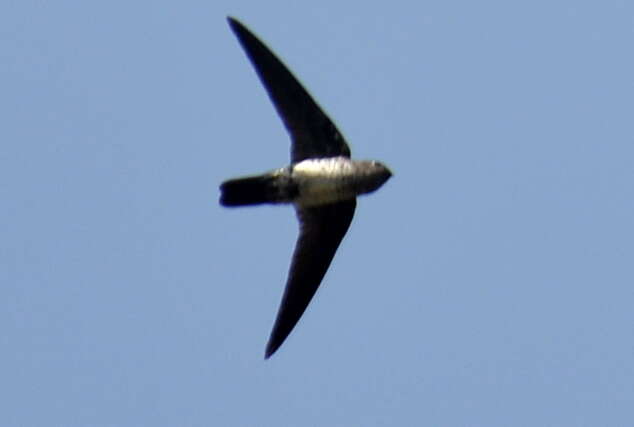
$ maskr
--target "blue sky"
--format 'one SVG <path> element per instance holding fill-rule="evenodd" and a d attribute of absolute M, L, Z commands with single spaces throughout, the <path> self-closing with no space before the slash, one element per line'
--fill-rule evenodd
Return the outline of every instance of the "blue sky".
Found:
<path fill-rule="evenodd" d="M 169 2 L 8 1 L 0 4 L 0 201 L 0 424 L 4 426 L 352 426 L 569 426 L 630 425 L 634 424 L 634 68 L 634 4 L 626 1 L 541 1 L 319 2 L 259 1 Z M 253 70 L 224 20 L 228 13 L 241 19 L 285 61 L 343 131 L 356 158 L 382 160 L 395 175 L 379 192 L 361 199 L 352 225 L 317 296 L 291 337 L 271 360 L 263 360 L 264 347 L 277 310 L 297 232 L 293 210 L 287 206 L 223 210 L 216 201 L 221 180 L 283 166 L 289 160 L 289 140 Z"/>

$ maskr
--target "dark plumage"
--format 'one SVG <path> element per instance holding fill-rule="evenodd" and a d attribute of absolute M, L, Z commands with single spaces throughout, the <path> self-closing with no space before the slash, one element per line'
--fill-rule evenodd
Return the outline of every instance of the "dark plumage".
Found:
<path fill-rule="evenodd" d="M 291 201 L 298 193 L 297 185 L 293 185 L 289 180 L 282 180 L 277 176 L 266 174 L 265 175 L 234 179 L 226 181 L 221 184 L 221 197 L 220 202 L 223 206 L 232 207 L 270 203 L 281 203 Z"/>
<path fill-rule="evenodd" d="M 269 358 L 282 344 L 298 322 L 317 290 L 352 220 L 356 206 L 356 196 L 374 191 L 390 178 L 391 172 L 378 161 L 350 161 L 350 151 L 345 140 L 333 123 L 291 73 L 268 48 L 243 25 L 233 18 L 228 18 L 229 24 L 248 56 L 291 137 L 291 165 L 257 176 L 234 179 L 222 182 L 220 203 L 224 206 L 240 206 L 267 203 L 293 203 L 300 225 L 300 234 L 295 248 L 282 301 L 266 349 L 265 357 Z"/>

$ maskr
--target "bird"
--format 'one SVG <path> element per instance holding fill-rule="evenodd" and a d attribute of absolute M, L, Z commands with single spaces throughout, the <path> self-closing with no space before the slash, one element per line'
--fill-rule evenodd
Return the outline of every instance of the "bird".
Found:
<path fill-rule="evenodd" d="M 234 207 L 267 204 L 293 204 L 300 228 L 280 306 L 265 351 L 265 359 L 270 358 L 281 346 L 299 321 L 321 283 L 341 242 L 349 227 L 355 212 L 357 196 L 375 191 L 392 176 L 392 172 L 382 163 L 372 160 L 351 160 L 349 147 L 341 133 L 298 80 L 271 50 L 243 24 L 235 18 L 227 16 L 228 23 L 258 75 L 291 138 L 291 164 L 262 174 L 225 180 L 220 186 L 220 204 L 225 207 Z"/>

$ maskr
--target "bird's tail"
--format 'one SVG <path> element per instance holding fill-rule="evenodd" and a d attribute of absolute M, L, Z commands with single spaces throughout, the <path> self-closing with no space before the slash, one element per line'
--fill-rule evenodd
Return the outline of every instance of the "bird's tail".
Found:
<path fill-rule="evenodd" d="M 254 205 L 268 203 L 280 203 L 286 201 L 279 182 L 279 178 L 268 174 L 264 175 L 233 179 L 223 182 L 220 187 L 221 192 L 220 201 L 221 205 L 230 207 L 237 206 Z"/>

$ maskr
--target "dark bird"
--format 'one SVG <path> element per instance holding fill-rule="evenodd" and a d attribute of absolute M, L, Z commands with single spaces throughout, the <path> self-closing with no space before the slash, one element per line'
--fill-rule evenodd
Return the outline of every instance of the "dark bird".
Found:
<path fill-rule="evenodd" d="M 356 161 L 350 159 L 350 149 L 338 129 L 281 61 L 252 33 L 236 19 L 229 17 L 228 22 L 250 60 L 291 137 L 291 165 L 259 175 L 228 180 L 221 184 L 220 204 L 228 207 L 263 204 L 293 203 L 300 225 L 300 232 L 293 255 L 285 290 L 273 329 L 266 348 L 265 358 L 269 358 L 279 348 L 298 322 L 318 288 L 353 217 L 356 205 L 356 196 L 378 190 L 391 176 L 391 172 L 378 161 Z"/>

